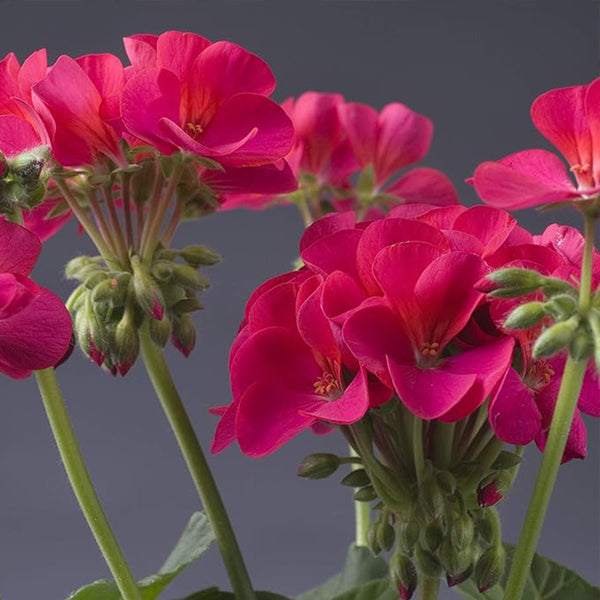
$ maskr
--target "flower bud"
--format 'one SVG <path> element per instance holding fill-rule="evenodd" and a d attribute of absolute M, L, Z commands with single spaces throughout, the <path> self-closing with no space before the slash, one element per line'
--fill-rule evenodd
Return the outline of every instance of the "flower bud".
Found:
<path fill-rule="evenodd" d="M 521 456 L 515 453 L 507 451 L 501 451 L 498 456 L 493 463 L 491 468 L 494 470 L 508 470 L 520 464 L 522 460 Z"/>
<path fill-rule="evenodd" d="M 461 583 L 468 579 L 473 570 L 473 556 L 474 552 L 472 547 L 467 547 L 457 552 L 448 538 L 443 544 L 439 554 L 440 559 L 446 571 L 446 578 L 449 588 Z"/>
<path fill-rule="evenodd" d="M 127 309 L 122 318 L 116 326 L 114 336 L 114 341 L 111 354 L 117 371 L 121 376 L 125 376 L 137 358 L 139 351 L 139 337 L 138 330 Z"/>
<path fill-rule="evenodd" d="M 578 326 L 578 317 L 573 317 L 565 321 L 557 323 L 545 329 L 540 335 L 534 344 L 532 354 L 535 359 L 552 356 L 570 344 L 574 336 Z"/>
<path fill-rule="evenodd" d="M 587 361 L 594 354 L 594 345 L 592 336 L 586 327 L 579 327 L 571 341 L 569 351 L 571 356 L 578 361 Z"/>
<path fill-rule="evenodd" d="M 75 279 L 81 281 L 83 281 L 90 272 L 95 271 L 100 267 L 100 261 L 97 257 L 79 256 L 69 260 L 65 268 L 65 276 L 69 279 Z"/>
<path fill-rule="evenodd" d="M 353 497 L 356 502 L 370 502 L 378 498 L 376 491 L 372 485 L 368 485 L 359 489 L 354 493 Z"/>
<path fill-rule="evenodd" d="M 416 569 L 409 557 L 400 553 L 396 552 L 392 558 L 390 564 L 391 579 L 398 591 L 399 595 L 402 600 L 410 600 L 417 587 L 418 582 L 418 578 Z"/>
<path fill-rule="evenodd" d="M 545 317 L 545 312 L 544 303 L 537 301 L 536 301 L 523 304 L 514 309 L 507 318 L 504 323 L 504 327 L 508 329 L 526 329 L 536 325 Z"/>
<path fill-rule="evenodd" d="M 420 490 L 420 495 L 421 501 L 425 509 L 433 519 L 437 519 L 443 514 L 446 504 L 445 496 L 438 483 L 435 477 L 428 477 L 423 483 Z"/>
<path fill-rule="evenodd" d="M 426 525 L 424 532 L 424 541 L 426 546 L 430 551 L 435 552 L 439 547 L 445 536 L 443 525 L 438 519 L 430 522 Z"/>
<path fill-rule="evenodd" d="M 149 332 L 150 336 L 154 342 L 156 344 L 160 347 L 165 347 L 169 339 L 171 331 L 171 325 L 170 320 L 166 314 L 160 321 L 152 318 L 149 322 Z"/>
<path fill-rule="evenodd" d="M 218 264 L 221 260 L 220 255 L 213 250 L 203 245 L 194 245 L 192 246 L 188 246 L 182 249 L 179 253 L 182 258 L 188 263 L 194 266 L 212 266 Z"/>
<path fill-rule="evenodd" d="M 172 262 L 165 260 L 158 260 L 153 263 L 151 271 L 152 277 L 158 282 L 162 284 L 168 282 L 171 278 L 173 274 L 173 270 L 174 266 Z"/>
<path fill-rule="evenodd" d="M 8 166 L 10 174 L 15 180 L 24 183 L 33 183 L 38 181 L 42 175 L 42 171 L 49 156 L 49 150 L 47 146 L 42 146 L 22 153 L 8 160 Z"/>
<path fill-rule="evenodd" d="M 164 314 L 165 308 L 165 301 L 158 285 L 142 264 L 138 256 L 131 256 L 131 263 L 133 270 L 133 288 L 136 299 L 143 312 L 155 319 L 161 320 Z"/>
<path fill-rule="evenodd" d="M 453 546 L 456 551 L 461 551 L 470 545 L 474 536 L 474 525 L 470 516 L 466 513 L 462 513 L 450 523 L 450 539 Z"/>
<path fill-rule="evenodd" d="M 477 512 L 477 518 L 476 527 L 477 533 L 486 544 L 493 544 L 499 541 L 494 539 L 496 530 L 496 524 L 498 521 L 498 517 L 495 509 L 490 507 L 491 508 L 483 508 Z"/>
<path fill-rule="evenodd" d="M 428 578 L 438 578 L 442 575 L 443 569 L 441 564 L 435 555 L 431 552 L 418 546 L 415 550 L 415 559 L 420 572 Z"/>
<path fill-rule="evenodd" d="M 577 310 L 577 301 L 575 297 L 569 294 L 561 294 L 553 297 L 545 303 L 545 307 L 548 313 L 554 318 L 558 320 L 563 320 L 568 318 L 574 314 Z"/>
<path fill-rule="evenodd" d="M 110 277 L 102 280 L 93 288 L 91 295 L 92 302 L 104 302 L 111 301 L 116 294 L 119 286 L 119 281 L 115 278 Z"/>
<path fill-rule="evenodd" d="M 517 268 L 506 268 L 492 272 L 486 278 L 498 287 L 489 292 L 489 296 L 501 298 L 513 298 L 526 295 L 540 288 L 544 282 L 544 277 L 535 271 Z"/>
<path fill-rule="evenodd" d="M 492 474 L 482 480 L 477 489 L 477 499 L 480 507 L 489 507 L 495 505 L 502 499 L 512 483 L 510 475 L 505 471 L 499 471 L 498 473 Z"/>
<path fill-rule="evenodd" d="M 333 454 L 327 453 L 314 453 L 305 457 L 299 466 L 297 474 L 301 477 L 312 479 L 322 479 L 328 477 L 338 470 L 341 463 L 339 457 Z"/>
<path fill-rule="evenodd" d="M 394 545 L 395 541 L 395 531 L 393 526 L 386 520 L 381 521 L 378 526 L 376 532 L 377 537 L 377 541 L 379 545 L 383 550 L 387 552 L 391 550 Z"/>
<path fill-rule="evenodd" d="M 370 485 L 371 483 L 370 479 L 367 473 L 364 469 L 355 469 L 349 473 L 341 480 L 341 484 L 346 486 L 353 487 L 362 487 Z"/>
<path fill-rule="evenodd" d="M 449 495 L 454 494 L 456 487 L 457 483 L 455 478 L 450 472 L 446 471 L 439 471 L 436 476 L 438 483 L 440 487 L 445 493 Z"/>
<path fill-rule="evenodd" d="M 173 271 L 173 279 L 185 288 L 200 291 L 207 289 L 210 285 L 207 279 L 197 271 L 197 269 L 188 265 L 175 265 Z"/>
<path fill-rule="evenodd" d="M 405 553 L 403 554 L 411 555 L 419 538 L 420 528 L 418 521 L 414 520 L 408 520 L 410 521 L 405 521 L 399 524 L 398 529 L 398 534 L 397 538 L 400 549 Z"/>
<path fill-rule="evenodd" d="M 505 552 L 502 545 L 493 545 L 483 552 L 476 565 L 473 577 L 480 593 L 483 593 L 501 581 L 505 567 Z"/>
<path fill-rule="evenodd" d="M 108 278 L 108 275 L 105 270 L 99 268 L 90 272 L 85 278 L 83 282 L 84 286 L 90 290 L 92 290 L 100 283 Z"/>
<path fill-rule="evenodd" d="M 175 348 L 181 352 L 186 357 L 188 357 L 194 348 L 196 340 L 196 331 L 192 320 L 190 316 L 186 314 L 174 316 L 172 327 L 171 340 Z"/>
<path fill-rule="evenodd" d="M 377 539 L 378 522 L 371 522 L 368 527 L 367 532 L 367 543 L 370 550 L 373 556 L 377 556 L 383 551 Z"/>

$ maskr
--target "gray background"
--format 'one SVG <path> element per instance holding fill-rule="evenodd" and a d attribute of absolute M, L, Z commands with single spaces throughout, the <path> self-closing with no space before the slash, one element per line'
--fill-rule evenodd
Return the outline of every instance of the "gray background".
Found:
<path fill-rule="evenodd" d="M 552 87 L 588 82 L 598 74 L 598 4 L 595 0 L 339 1 L 101 1 L 0 1 L 0 54 L 15 50 L 20 58 L 45 45 L 52 55 L 108 51 L 122 54 L 120 36 L 138 32 L 158 32 L 171 28 L 196 31 L 212 39 L 232 39 L 267 59 L 278 79 L 277 100 L 311 89 L 342 92 L 349 99 L 380 105 L 396 99 L 433 118 L 437 130 L 427 164 L 443 169 L 452 177 L 467 204 L 477 200 L 463 180 L 480 161 L 544 143 L 529 121 L 528 109 L 535 96 Z M 151 573 L 161 562 L 189 516 L 200 506 L 172 437 L 140 365 L 123 381 L 114 381 L 77 353 L 59 373 L 88 466 L 136 576 Z M 69 489 L 33 382 L 3 381 L 0 426 L 0 590 L 4 600 L 63 600 L 73 588 L 108 574 Z M 353 533 L 352 507 L 347 492 L 333 480 L 312 483 L 295 477 L 296 464 L 308 452 L 322 450 L 345 451 L 339 435 L 316 439 L 307 433 L 273 456 L 259 461 L 243 457 L 236 447 L 211 460 L 257 586 L 293 595 L 323 580 L 340 566 Z M 221 251 L 226 260 L 210 274 L 214 287 L 205 297 L 207 310 L 197 318 L 200 344 L 188 361 L 173 352 L 168 356 L 202 441 L 208 447 L 215 421 L 205 409 L 229 401 L 227 354 L 249 292 L 268 277 L 290 269 L 302 227 L 292 207 L 260 213 L 236 211 L 183 227 L 178 243 L 205 242 Z M 599 447 L 598 424 L 589 422 L 589 458 L 563 467 L 541 541 L 540 550 L 599 584 Z M 71 287 L 60 275 L 66 259 L 90 249 L 86 239 L 77 236 L 73 223 L 47 245 L 36 272 L 37 280 L 66 297 Z M 506 539 L 516 540 L 538 463 L 538 451 L 529 450 L 515 489 L 502 506 Z M 177 597 L 211 584 L 228 585 L 214 548 L 206 558 L 190 567 L 166 596 Z M 518 215 L 535 232 L 555 218 L 572 218 L 567 212 L 539 215 L 531 212 Z"/>

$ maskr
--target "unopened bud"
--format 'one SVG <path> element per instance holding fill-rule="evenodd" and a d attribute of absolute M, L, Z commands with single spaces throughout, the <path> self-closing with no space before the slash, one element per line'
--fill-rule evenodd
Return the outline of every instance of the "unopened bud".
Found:
<path fill-rule="evenodd" d="M 143 266 L 138 256 L 133 255 L 131 259 L 131 264 L 134 272 L 133 281 L 133 287 L 136 299 L 143 312 L 155 319 L 159 320 L 163 318 L 165 307 L 165 302 L 161 290 L 156 282 Z"/>
<path fill-rule="evenodd" d="M 359 489 L 354 493 L 353 497 L 356 502 L 370 502 L 378 498 L 376 491 L 372 485 L 368 485 Z"/>
<path fill-rule="evenodd" d="M 515 453 L 507 451 L 501 451 L 493 463 L 491 468 L 494 470 L 508 470 L 520 464 L 522 460 L 521 456 Z"/>
<path fill-rule="evenodd" d="M 201 291 L 207 289 L 210 285 L 207 279 L 197 271 L 197 269 L 188 265 L 175 265 L 173 271 L 173 279 L 185 288 L 194 289 L 192 290 Z"/>
<path fill-rule="evenodd" d="M 196 332 L 193 321 L 189 315 L 184 314 L 176 316 L 173 320 L 172 329 L 171 340 L 175 348 L 181 352 L 186 357 L 188 357 L 194 348 L 196 340 Z"/>
<path fill-rule="evenodd" d="M 169 281 L 173 274 L 173 270 L 174 266 L 173 263 L 165 260 L 159 260 L 154 262 L 151 272 L 154 279 L 161 284 Z"/>
<path fill-rule="evenodd" d="M 100 262 L 97 257 L 79 256 L 68 261 L 68 262 L 65 268 L 65 274 L 68 279 L 75 279 L 81 281 L 90 273 L 97 270 L 100 266 Z"/>
<path fill-rule="evenodd" d="M 441 489 L 447 494 L 451 495 L 455 493 L 457 483 L 455 478 L 450 472 L 446 471 L 440 471 L 436 475 L 438 483 Z"/>
<path fill-rule="evenodd" d="M 213 250 L 203 245 L 196 245 L 192 246 L 188 246 L 182 249 L 179 254 L 188 263 L 195 266 L 210 266 L 218 264 L 221 260 L 220 255 Z"/>
<path fill-rule="evenodd" d="M 83 282 L 84 286 L 90 290 L 93 290 L 97 285 L 109 277 L 105 270 L 99 269 L 95 270 L 90 272 L 85 278 Z"/>
<path fill-rule="evenodd" d="M 537 290 L 544 284 L 544 278 L 538 272 L 526 269 L 512 268 L 508 268 L 495 271 L 486 277 L 498 288 L 491 290 L 490 295 L 494 297 L 505 298 L 512 298 L 525 295 Z"/>
<path fill-rule="evenodd" d="M 488 508 L 483 508 L 477 512 L 477 521 L 476 526 L 477 532 L 484 542 L 488 544 L 492 544 L 496 543 L 495 537 L 497 529 L 498 517 L 495 509 L 490 507 Z"/>
<path fill-rule="evenodd" d="M 468 579 L 473 570 L 473 547 L 468 547 L 457 551 L 449 539 L 447 539 L 442 546 L 439 556 L 442 563 L 446 571 L 446 578 L 449 588 L 461 583 Z"/>
<path fill-rule="evenodd" d="M 477 499 L 480 507 L 489 507 L 498 503 L 509 489 L 512 482 L 510 475 L 505 471 L 499 471 L 499 472 L 488 476 L 482 480 L 477 489 Z"/>
<path fill-rule="evenodd" d="M 418 578 L 416 569 L 409 557 L 397 552 L 392 558 L 390 564 L 390 569 L 392 581 L 398 591 L 399 595 L 402 600 L 410 600 L 416 590 L 418 583 Z"/>
<path fill-rule="evenodd" d="M 154 342 L 156 344 L 160 347 L 164 347 L 167 343 L 169 339 L 171 331 L 171 324 L 167 315 L 164 315 L 161 320 L 151 319 L 149 322 L 149 332 L 150 336 Z"/>
<path fill-rule="evenodd" d="M 411 555 L 419 538 L 420 528 L 418 521 L 414 520 L 408 520 L 410 521 L 405 521 L 399 524 L 398 529 L 398 541 L 400 549 L 406 554 Z"/>
<path fill-rule="evenodd" d="M 434 477 L 428 477 L 423 483 L 420 490 L 420 496 L 422 504 L 431 517 L 436 519 L 442 515 L 444 511 L 446 503 L 445 496 L 437 481 Z"/>
<path fill-rule="evenodd" d="M 442 575 L 443 569 L 441 564 L 435 555 L 431 552 L 418 546 L 415 550 L 415 559 L 420 572 L 428 578 L 438 578 Z"/>
<path fill-rule="evenodd" d="M 91 297 L 94 302 L 104 302 L 112 300 L 118 289 L 119 285 L 116 278 L 109 277 L 100 281 L 92 290 Z"/>
<path fill-rule="evenodd" d="M 460 551 L 469 546 L 473 540 L 474 532 L 474 525 L 470 516 L 466 513 L 462 513 L 450 523 L 450 537 L 452 545 L 456 551 Z"/>
<path fill-rule="evenodd" d="M 574 336 L 578 326 L 578 317 L 573 317 L 565 321 L 557 323 L 545 329 L 540 335 L 536 341 L 533 348 L 532 354 L 535 359 L 552 356 L 570 344 Z"/>
<path fill-rule="evenodd" d="M 387 552 L 391 550 L 394 545 L 395 541 L 395 531 L 393 526 L 386 520 L 382 520 L 379 524 L 376 531 L 377 539 L 379 545 L 383 550 Z"/>
<path fill-rule="evenodd" d="M 122 318 L 116 326 L 114 336 L 114 342 L 111 354 L 117 371 L 121 376 L 125 376 L 137 358 L 139 351 L 139 336 L 137 328 L 128 311 L 126 311 Z"/>
<path fill-rule="evenodd" d="M 538 301 L 534 301 L 520 305 L 512 311 L 505 321 L 504 327 L 508 329 L 526 329 L 535 326 L 544 318 L 545 314 L 544 304 Z"/>
<path fill-rule="evenodd" d="M 558 320 L 563 320 L 573 315 L 577 310 L 577 301 L 575 297 L 569 294 L 560 294 L 553 297 L 545 303 L 545 307 L 548 313 L 554 318 Z"/>
<path fill-rule="evenodd" d="M 586 327 L 579 327 L 574 336 L 570 344 L 569 352 L 573 359 L 577 361 L 587 361 L 594 354 L 594 345 L 592 336 Z"/>
<path fill-rule="evenodd" d="M 341 463 L 340 458 L 334 454 L 326 453 L 314 453 L 305 457 L 298 468 L 298 476 L 312 479 L 322 479 L 328 477 L 337 471 Z"/>
<path fill-rule="evenodd" d="M 428 523 L 424 532 L 424 540 L 425 544 L 430 551 L 435 552 L 439 547 L 445 536 L 443 525 L 439 520 L 435 520 Z"/>
<path fill-rule="evenodd" d="M 341 484 L 346 486 L 353 487 L 362 487 L 370 485 L 371 483 L 370 479 L 367 473 L 364 469 L 356 469 L 347 474 L 341 481 Z"/>
<path fill-rule="evenodd" d="M 371 522 L 368 527 L 367 532 L 367 543 L 369 548 L 371 552 L 374 556 L 378 556 L 382 551 L 382 549 L 377 539 L 378 522 Z"/>
<path fill-rule="evenodd" d="M 474 572 L 474 579 L 480 593 L 483 593 L 501 581 L 505 567 L 505 552 L 502 545 L 494 545 L 485 550 L 477 562 Z"/>
<path fill-rule="evenodd" d="M 45 163 L 49 156 L 49 151 L 47 147 L 41 147 L 31 151 L 25 152 L 16 156 L 8 161 L 8 165 L 11 176 L 16 180 L 23 183 L 28 183 L 37 182 L 40 178 Z"/>

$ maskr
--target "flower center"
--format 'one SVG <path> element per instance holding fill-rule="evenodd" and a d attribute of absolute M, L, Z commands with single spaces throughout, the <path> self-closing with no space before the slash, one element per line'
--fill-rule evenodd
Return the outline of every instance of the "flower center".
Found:
<path fill-rule="evenodd" d="M 425 357 L 429 358 L 438 356 L 440 349 L 440 344 L 436 342 L 424 343 L 421 349 L 421 354 Z"/>
<path fill-rule="evenodd" d="M 197 139 L 203 131 L 204 130 L 202 126 L 201 125 L 188 122 L 186 125 L 186 130 L 187 132 L 192 138 Z"/>
<path fill-rule="evenodd" d="M 555 374 L 554 368 L 553 370 L 548 363 L 544 361 L 536 361 L 528 370 L 525 376 L 524 381 L 528 387 L 536 391 L 545 388 Z"/>
<path fill-rule="evenodd" d="M 315 392 L 320 395 L 328 397 L 336 396 L 341 390 L 340 384 L 332 374 L 328 372 L 324 372 L 321 376 L 313 385 Z"/>
<path fill-rule="evenodd" d="M 577 175 L 588 175 L 591 169 L 591 165 L 589 164 L 576 164 L 572 166 L 571 165 L 570 171 Z"/>

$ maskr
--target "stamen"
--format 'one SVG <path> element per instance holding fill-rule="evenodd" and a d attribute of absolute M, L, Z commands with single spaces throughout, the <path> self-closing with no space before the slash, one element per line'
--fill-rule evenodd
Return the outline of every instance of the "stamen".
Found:
<path fill-rule="evenodd" d="M 440 344 L 436 342 L 430 343 L 425 343 L 421 350 L 421 354 L 426 357 L 433 357 L 438 356 Z"/>
<path fill-rule="evenodd" d="M 340 389 L 340 384 L 331 373 L 324 372 L 320 378 L 313 384 L 315 392 L 321 395 L 326 396 L 330 395 L 334 391 Z"/>
<path fill-rule="evenodd" d="M 581 164 L 576 164 L 572 166 L 571 165 L 570 171 L 576 174 L 577 175 L 585 175 L 589 173 L 591 169 L 591 165 L 590 164 L 586 164 L 580 165 Z"/>
<path fill-rule="evenodd" d="M 203 127 L 201 125 L 188 122 L 186 126 L 186 128 L 189 134 L 190 135 L 195 138 L 199 136 L 203 131 Z"/>

